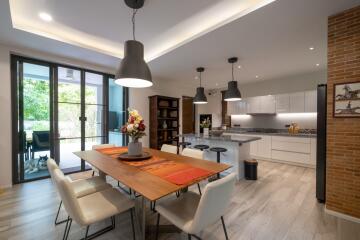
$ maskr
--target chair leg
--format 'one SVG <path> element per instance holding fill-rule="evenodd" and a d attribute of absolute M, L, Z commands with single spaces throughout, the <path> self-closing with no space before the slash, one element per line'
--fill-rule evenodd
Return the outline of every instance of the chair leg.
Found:
<path fill-rule="evenodd" d="M 92 172 L 92 177 L 94 177 L 95 173 L 95 171 Z"/>
<path fill-rule="evenodd" d="M 72 223 L 72 219 L 68 216 L 68 219 L 67 219 L 64 233 L 63 240 L 67 240 L 68 238 L 69 233 L 71 228 Z"/>
<path fill-rule="evenodd" d="M 131 218 L 132 230 L 133 236 L 133 240 L 137 239 L 136 238 L 135 235 L 135 231 L 134 218 L 133 214 L 134 208 L 133 208 L 131 209 L 130 210 Z"/>
<path fill-rule="evenodd" d="M 199 183 L 197 183 L 199 194 L 202 195 L 201 188 Z"/>
<path fill-rule="evenodd" d="M 87 226 L 86 229 L 84 240 L 87 240 L 88 236 L 89 228 L 91 226 Z"/>
<path fill-rule="evenodd" d="M 188 234 L 188 240 L 191 240 L 191 234 Z"/>
<path fill-rule="evenodd" d="M 223 216 L 221 216 L 221 219 L 224 232 L 226 239 L 227 240 L 229 239 L 228 236 L 225 224 Z"/>
<path fill-rule="evenodd" d="M 160 219 L 160 215 L 159 212 L 157 218 L 156 233 L 156 238 L 154 239 L 158 240 L 159 225 Z"/>
<path fill-rule="evenodd" d="M 58 219 L 59 214 L 61 209 L 62 203 L 62 201 L 60 201 L 60 202 L 57 213 L 55 220 L 55 225 L 57 225 L 65 222 L 68 220 L 64 220 L 59 222 L 57 221 Z"/>

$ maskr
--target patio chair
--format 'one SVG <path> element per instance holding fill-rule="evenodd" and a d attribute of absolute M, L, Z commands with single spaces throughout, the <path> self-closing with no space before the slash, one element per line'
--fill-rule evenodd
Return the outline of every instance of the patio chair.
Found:
<path fill-rule="evenodd" d="M 33 131 L 33 135 L 32 136 L 33 138 L 31 150 L 32 157 L 34 160 L 34 156 L 35 152 L 48 151 L 50 150 L 50 132 L 48 131 Z"/>

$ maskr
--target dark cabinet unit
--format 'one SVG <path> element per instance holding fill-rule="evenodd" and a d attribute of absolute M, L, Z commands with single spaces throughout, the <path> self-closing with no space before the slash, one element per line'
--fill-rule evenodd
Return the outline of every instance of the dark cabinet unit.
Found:
<path fill-rule="evenodd" d="M 155 95 L 149 97 L 149 123 L 150 121 L 149 130 L 149 136 L 150 148 L 159 149 L 161 148 L 162 144 L 168 144 L 177 145 L 178 141 L 179 127 L 179 98 L 175 98 L 171 97 Z"/>

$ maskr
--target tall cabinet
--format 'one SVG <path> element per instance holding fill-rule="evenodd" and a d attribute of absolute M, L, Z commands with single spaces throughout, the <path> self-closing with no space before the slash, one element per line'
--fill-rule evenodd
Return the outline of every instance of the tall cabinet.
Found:
<path fill-rule="evenodd" d="M 179 98 L 176 98 L 164 96 L 155 95 L 149 97 L 149 123 L 150 121 L 149 130 L 149 136 L 150 148 L 159 149 L 161 148 L 162 144 L 168 144 L 177 145 L 178 141 L 179 127 Z"/>

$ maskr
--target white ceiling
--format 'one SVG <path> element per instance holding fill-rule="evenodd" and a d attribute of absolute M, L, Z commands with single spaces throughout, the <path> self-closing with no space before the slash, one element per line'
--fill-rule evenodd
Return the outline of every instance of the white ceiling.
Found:
<path fill-rule="evenodd" d="M 147 59 L 154 59 L 149 63 L 154 78 L 179 81 L 190 86 L 196 86 L 199 81 L 194 79 L 196 67 L 202 66 L 206 68 L 203 79 L 206 88 L 224 87 L 231 76 L 230 67 L 226 59 L 232 56 L 237 56 L 242 69 L 236 69 L 236 78 L 241 83 L 265 80 L 302 73 L 323 70 L 326 66 L 327 17 L 333 14 L 360 4 L 360 0 L 279 0 L 275 1 L 245 0 L 147 0 L 143 9 L 137 13 L 136 38 L 144 43 Z M 20 46 L 87 61 L 115 69 L 120 60 L 116 56 L 122 56 L 122 46 L 124 41 L 131 38 L 131 13 L 122 0 L 73 0 L 31 0 L 9 0 L 12 4 L 12 14 L 8 1 L 2 0 L 0 4 L 0 42 Z M 49 12 L 55 20 L 50 23 L 41 22 L 38 18 L 39 11 Z M 314 51 L 309 50 L 310 45 L 314 47 Z M 318 68 L 315 63 L 321 64 Z"/>

